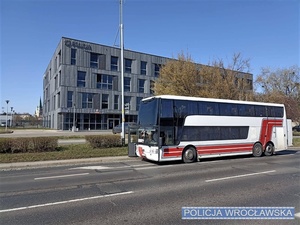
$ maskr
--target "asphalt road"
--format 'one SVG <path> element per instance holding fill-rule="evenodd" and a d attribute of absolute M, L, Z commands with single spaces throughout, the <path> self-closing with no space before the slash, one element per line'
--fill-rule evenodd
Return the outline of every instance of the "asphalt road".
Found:
<path fill-rule="evenodd" d="M 168 224 L 299 224 L 300 220 L 297 216 L 294 220 L 181 220 L 181 208 L 191 206 L 210 206 L 221 207 L 228 206 L 241 207 L 245 206 L 286 207 L 295 207 L 295 212 L 300 213 L 300 151 L 290 150 L 281 152 L 275 156 L 256 158 L 249 156 L 203 160 L 194 164 L 172 163 L 158 164 L 137 159 L 128 161 L 79 165 L 59 166 L 44 168 L 2 171 L 0 173 L 0 222 L 5 225 L 32 224 L 65 224 Z"/>

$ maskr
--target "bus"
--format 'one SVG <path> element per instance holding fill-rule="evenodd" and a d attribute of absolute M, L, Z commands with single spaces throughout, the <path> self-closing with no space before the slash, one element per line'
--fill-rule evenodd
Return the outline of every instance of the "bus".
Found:
<path fill-rule="evenodd" d="M 187 163 L 194 162 L 204 158 L 223 156 L 242 155 L 251 154 L 256 157 L 264 156 L 270 156 L 278 151 L 287 149 L 288 143 L 291 143 L 288 137 L 291 137 L 291 132 L 289 122 L 286 118 L 286 113 L 284 105 L 280 104 L 256 102 L 220 99 L 165 95 L 144 98 L 140 103 L 138 118 L 138 127 L 136 149 L 136 155 L 143 158 L 153 161 L 166 161 L 181 160 Z"/>

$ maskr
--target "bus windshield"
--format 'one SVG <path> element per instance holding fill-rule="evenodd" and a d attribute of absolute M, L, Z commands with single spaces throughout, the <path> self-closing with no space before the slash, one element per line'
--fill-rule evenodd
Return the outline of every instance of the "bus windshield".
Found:
<path fill-rule="evenodd" d="M 152 126 L 157 125 L 157 112 L 158 108 L 157 99 L 151 99 L 147 101 L 141 101 L 140 106 L 138 118 L 138 123 L 141 127 L 146 126 Z"/>
<path fill-rule="evenodd" d="M 152 128 L 142 128 L 144 129 L 139 129 L 138 140 L 139 143 L 142 143 L 148 145 L 156 145 L 158 144 L 158 140 L 159 136 L 157 130 L 158 129 Z"/>

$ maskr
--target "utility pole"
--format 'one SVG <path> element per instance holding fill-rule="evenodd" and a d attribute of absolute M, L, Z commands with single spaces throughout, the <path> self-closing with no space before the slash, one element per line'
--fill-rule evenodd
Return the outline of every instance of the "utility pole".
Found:
<path fill-rule="evenodd" d="M 7 107 L 6 114 L 6 130 L 7 132 L 8 120 L 8 106 L 9 100 L 6 100 Z"/>
<path fill-rule="evenodd" d="M 125 132 L 124 125 L 125 121 L 124 102 L 124 46 L 123 27 L 123 0 L 120 0 L 120 39 L 121 57 L 121 95 L 121 99 L 122 117 L 122 125 L 121 140 L 123 147 L 125 144 Z"/>

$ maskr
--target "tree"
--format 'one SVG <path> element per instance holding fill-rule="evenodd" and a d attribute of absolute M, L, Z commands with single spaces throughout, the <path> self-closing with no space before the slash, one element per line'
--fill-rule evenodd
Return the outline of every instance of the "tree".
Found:
<path fill-rule="evenodd" d="M 199 86 L 197 85 L 199 81 L 198 72 L 196 65 L 192 60 L 189 55 L 185 55 L 182 53 L 178 55 L 178 60 L 173 59 L 168 61 L 161 69 L 159 78 L 156 81 L 153 88 L 155 95 L 161 95 L 165 94 L 174 95 L 193 96 L 197 96 Z"/>
<path fill-rule="evenodd" d="M 252 74 L 247 73 L 250 66 L 249 59 L 243 59 L 240 53 L 234 54 L 232 58 L 232 62 L 225 66 L 223 60 L 215 60 L 208 65 L 202 65 L 194 63 L 190 55 L 185 55 L 182 53 L 178 55 L 178 60 L 170 60 L 163 66 L 160 72 L 160 77 L 155 81 L 154 90 L 155 95 L 167 94 L 188 96 L 207 97 L 215 98 L 248 100 L 252 99 Z"/>
<path fill-rule="evenodd" d="M 300 122 L 300 78 L 299 74 L 300 70 L 300 67 L 296 66 L 292 66 L 288 68 L 281 68 L 273 70 L 269 68 L 262 68 L 260 73 L 255 82 L 256 89 L 262 89 L 262 94 L 256 96 L 256 99 L 261 100 L 259 101 L 273 102 L 285 104 L 286 109 L 287 113 L 287 117 L 295 121 Z"/>

